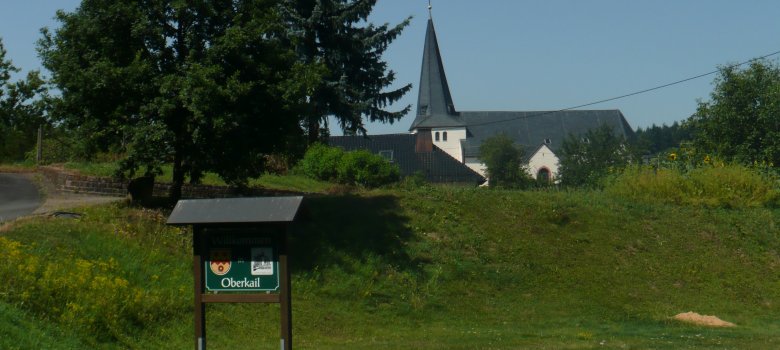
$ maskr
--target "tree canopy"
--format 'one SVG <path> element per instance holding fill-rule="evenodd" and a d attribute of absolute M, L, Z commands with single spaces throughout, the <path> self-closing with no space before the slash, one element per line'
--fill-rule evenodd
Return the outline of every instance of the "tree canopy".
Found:
<path fill-rule="evenodd" d="M 612 128 L 605 124 L 598 128 L 589 130 L 585 135 L 578 137 L 573 134 L 566 138 L 561 146 L 559 166 L 559 176 L 562 184 L 569 186 L 597 186 L 601 180 L 608 174 L 610 169 L 619 170 L 630 162 L 632 157 L 626 140 L 622 137 L 616 136 Z"/>
<path fill-rule="evenodd" d="M 700 151 L 707 152 L 726 160 L 730 160 L 746 164 L 761 162 L 780 164 L 780 66 L 776 63 L 765 61 L 756 61 L 744 69 L 734 66 L 723 67 L 714 82 L 714 87 L 710 101 L 700 102 L 697 111 L 687 122 L 695 129 L 694 141 Z"/>
<path fill-rule="evenodd" d="M 692 140 L 693 131 L 690 124 L 674 122 L 672 125 L 666 125 L 658 126 L 654 124 L 650 127 L 637 129 L 635 143 L 636 147 L 643 152 L 653 155 L 658 154 L 667 150 L 680 147 L 681 143 Z"/>
<path fill-rule="evenodd" d="M 395 73 L 387 68 L 387 63 L 381 59 L 388 46 L 409 23 L 410 18 L 391 28 L 388 24 L 376 26 L 366 21 L 377 0 L 284 0 L 286 19 L 292 29 L 291 40 L 300 59 L 307 64 L 319 64 L 323 69 L 322 80 L 307 93 L 310 100 L 309 108 L 302 117 L 310 142 L 316 142 L 320 137 L 320 130 L 327 125 L 327 116 L 334 116 L 345 134 L 365 133 L 364 117 L 367 121 L 394 122 L 409 112 L 411 106 L 407 106 L 398 111 L 386 111 L 386 107 L 399 99 L 412 88 L 410 84 L 386 91 L 395 81 Z"/>
<path fill-rule="evenodd" d="M 480 146 L 480 159 L 486 166 L 490 187 L 509 187 L 509 188 L 521 186 L 528 182 L 528 176 L 524 167 L 524 151 L 521 146 L 515 144 L 512 139 L 505 134 L 501 133 L 484 140 Z"/>
<path fill-rule="evenodd" d="M 7 52 L 0 38 L 0 160 L 20 160 L 24 158 L 24 153 L 30 150 L 35 143 L 38 127 L 45 122 L 44 117 L 44 112 L 46 97 L 46 86 L 36 70 L 29 72 L 26 78 L 12 83 L 12 74 L 20 71 L 10 60 L 6 59 Z"/>
<path fill-rule="evenodd" d="M 230 183 L 241 184 L 248 177 L 262 172 L 267 154 L 287 151 L 302 135 L 298 117 L 301 113 L 305 95 L 319 80 L 316 69 L 299 61 L 286 40 L 287 30 L 279 11 L 278 0 L 220 0 L 185 2 L 172 0 L 117 1 L 101 0 L 84 0 L 74 13 L 58 12 L 56 17 L 62 26 L 54 33 L 45 32 L 39 46 L 44 66 L 52 72 L 52 79 L 63 94 L 55 109 L 59 122 L 77 131 L 96 150 L 112 150 L 126 155 L 121 170 L 124 175 L 131 175 L 141 168 L 146 175 L 156 174 L 163 163 L 173 162 L 173 183 L 170 197 L 179 198 L 185 177 L 196 183 L 205 171 L 214 171 Z"/>

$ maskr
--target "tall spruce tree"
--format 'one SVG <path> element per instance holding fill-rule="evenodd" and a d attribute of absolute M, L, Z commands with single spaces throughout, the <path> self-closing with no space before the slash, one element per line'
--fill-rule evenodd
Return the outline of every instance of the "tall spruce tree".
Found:
<path fill-rule="evenodd" d="M 411 83 L 390 91 L 383 91 L 395 81 L 395 73 L 387 68 L 387 63 L 381 59 L 388 46 L 410 22 L 411 17 L 391 28 L 387 24 L 376 26 L 366 21 L 377 0 L 285 0 L 284 5 L 290 29 L 291 42 L 295 46 L 300 59 L 307 64 L 318 64 L 324 67 L 324 73 L 319 84 L 308 92 L 309 108 L 301 117 L 301 121 L 306 129 L 310 143 L 318 141 L 321 135 L 321 128 L 327 126 L 327 116 L 335 116 L 342 130 L 347 134 L 365 133 L 364 119 L 391 123 L 401 118 L 409 111 L 411 106 L 407 106 L 398 111 L 386 111 L 386 107 L 398 100 L 411 89 Z"/>
<path fill-rule="evenodd" d="M 171 199 L 178 199 L 186 177 L 196 183 L 205 171 L 214 171 L 230 183 L 241 184 L 250 176 L 261 174 L 267 154 L 283 151 L 298 136 L 303 137 L 298 118 L 304 95 L 318 80 L 317 75 L 299 60 L 285 39 L 286 27 L 279 14 L 279 2 L 271 0 L 201 0 L 197 1 L 153 0 L 114 1 L 110 0 L 84 0 L 74 13 L 57 12 L 57 18 L 62 27 L 53 34 L 45 32 L 39 47 L 44 66 L 52 72 L 52 78 L 63 94 L 57 106 L 57 114 L 65 125 L 80 132 L 98 150 L 113 150 L 126 154 L 121 171 L 123 175 L 131 175 L 141 168 L 148 175 L 158 172 L 162 163 L 173 163 L 173 185 L 170 193 Z"/>

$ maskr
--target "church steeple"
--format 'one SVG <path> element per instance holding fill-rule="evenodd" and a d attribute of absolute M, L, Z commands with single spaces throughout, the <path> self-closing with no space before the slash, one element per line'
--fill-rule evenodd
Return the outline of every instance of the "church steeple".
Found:
<path fill-rule="evenodd" d="M 432 18 L 429 18 L 427 26 L 422 63 L 417 106 L 417 114 L 410 130 L 422 127 L 457 126 L 462 125 L 455 110 L 454 105 L 448 85 L 444 69 Z"/>

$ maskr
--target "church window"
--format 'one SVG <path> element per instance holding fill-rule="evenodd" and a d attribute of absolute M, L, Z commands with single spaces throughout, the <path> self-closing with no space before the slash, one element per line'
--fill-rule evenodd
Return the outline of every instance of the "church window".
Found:
<path fill-rule="evenodd" d="M 443 141 L 447 141 L 447 132 L 445 131 L 442 136 Z"/>
<path fill-rule="evenodd" d="M 435 141 L 437 141 L 437 143 L 440 139 L 440 134 L 439 132 L 435 132 Z"/>

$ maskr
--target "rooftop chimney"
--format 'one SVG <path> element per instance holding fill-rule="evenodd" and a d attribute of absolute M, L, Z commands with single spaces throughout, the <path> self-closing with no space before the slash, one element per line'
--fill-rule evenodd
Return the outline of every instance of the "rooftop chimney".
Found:
<path fill-rule="evenodd" d="M 418 153 L 428 153 L 432 152 L 433 148 L 431 133 L 431 129 L 420 129 L 416 134 L 416 144 L 415 151 Z"/>

